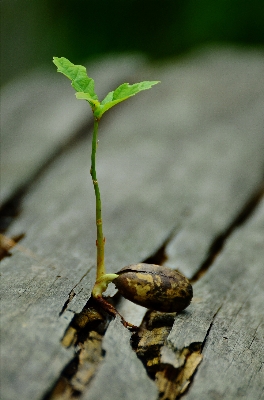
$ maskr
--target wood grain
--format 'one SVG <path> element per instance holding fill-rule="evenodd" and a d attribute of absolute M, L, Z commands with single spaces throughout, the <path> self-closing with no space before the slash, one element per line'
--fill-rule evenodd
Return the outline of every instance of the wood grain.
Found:
<path fill-rule="evenodd" d="M 204 330 L 203 347 L 203 360 L 197 372 L 189 392 L 182 398 L 191 399 L 203 399 L 207 397 L 221 399 L 261 399 L 264 395 L 264 372 L 263 368 L 264 346 L 263 286 L 264 282 L 263 266 L 264 254 L 263 238 L 264 224 L 264 200 L 252 218 L 245 226 L 233 234 L 220 256 L 205 277 L 199 281 L 198 295 L 201 299 L 201 304 L 206 297 L 203 312 L 195 312 L 195 303 L 191 312 L 191 318 L 185 320 L 186 325 L 180 328 L 185 331 L 185 345 L 191 341 L 200 341 L 201 327 L 205 327 L 206 323 L 212 313 L 216 313 L 215 317 L 211 319 L 211 326 L 206 325 L 209 331 Z M 177 330 L 177 318 L 168 339 L 169 343 L 178 346 L 177 339 L 181 335 Z M 215 304 L 214 298 L 217 298 L 219 311 L 213 310 L 211 304 Z"/>

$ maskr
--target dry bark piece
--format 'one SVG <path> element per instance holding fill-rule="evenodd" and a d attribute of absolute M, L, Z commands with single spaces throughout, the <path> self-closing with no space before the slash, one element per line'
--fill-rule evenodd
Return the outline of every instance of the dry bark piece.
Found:
<path fill-rule="evenodd" d="M 188 307 L 193 296 L 192 286 L 186 277 L 176 271 L 166 267 L 153 264 L 140 263 L 135 265 L 131 265 L 123 268 L 117 273 L 118 277 L 112 281 L 115 284 L 122 296 L 135 303 L 150 309 L 165 312 L 179 312 Z"/>

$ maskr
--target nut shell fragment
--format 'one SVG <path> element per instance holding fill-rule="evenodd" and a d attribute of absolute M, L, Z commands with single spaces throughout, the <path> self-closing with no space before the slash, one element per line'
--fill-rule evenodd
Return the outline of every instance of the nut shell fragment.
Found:
<path fill-rule="evenodd" d="M 139 263 L 135 265 L 131 265 L 123 268 L 117 273 L 118 277 L 113 282 L 121 294 L 130 301 L 150 309 L 165 312 L 179 312 L 185 309 L 190 303 L 193 296 L 192 286 L 186 277 L 176 271 L 163 266 L 152 264 Z"/>

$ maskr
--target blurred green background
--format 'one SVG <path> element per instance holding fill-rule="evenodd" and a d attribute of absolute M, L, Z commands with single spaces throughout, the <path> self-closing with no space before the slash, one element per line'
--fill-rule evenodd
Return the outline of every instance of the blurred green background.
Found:
<path fill-rule="evenodd" d="M 80 63 L 89 59 L 105 53 L 118 52 L 141 52 L 153 59 L 157 59 L 176 56 L 204 43 L 232 43 L 244 45 L 264 45 L 264 0 L 219 0 L 214 2 L 209 0 L 110 0 L 93 1 L 87 0 L 1 0 L 1 84 L 39 65 L 51 65 L 52 56 L 65 56 L 75 63 Z"/>

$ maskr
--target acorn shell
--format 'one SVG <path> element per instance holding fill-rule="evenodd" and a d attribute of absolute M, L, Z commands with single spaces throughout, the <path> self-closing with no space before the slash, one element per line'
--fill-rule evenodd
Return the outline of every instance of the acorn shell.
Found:
<path fill-rule="evenodd" d="M 193 296 L 193 292 L 192 287 L 187 278 L 178 272 L 170 269 L 166 267 L 152 264 L 139 263 L 141 264 L 132 265 L 122 268 L 117 274 L 119 275 L 113 282 L 121 294 L 130 301 L 150 309 L 165 312 L 179 312 L 185 309 L 190 303 Z"/>

